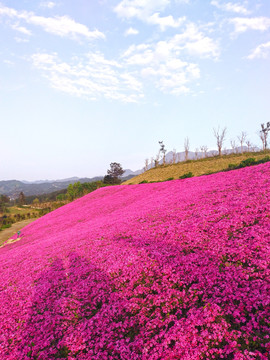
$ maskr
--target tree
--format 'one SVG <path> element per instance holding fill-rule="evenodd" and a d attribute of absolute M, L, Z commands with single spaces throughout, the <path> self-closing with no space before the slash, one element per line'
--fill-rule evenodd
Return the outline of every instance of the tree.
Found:
<path fill-rule="evenodd" d="M 81 183 L 80 182 L 76 182 L 73 184 L 69 184 L 67 190 L 67 196 L 69 200 L 73 200 L 82 196 L 83 196 L 83 187 Z"/>
<path fill-rule="evenodd" d="M 247 137 L 247 136 L 246 132 L 242 131 L 240 135 L 237 137 L 240 143 L 241 149 L 241 153 L 243 153 L 243 145 Z"/>
<path fill-rule="evenodd" d="M 35 198 L 32 202 L 33 205 L 37 206 L 40 202 L 38 198 Z"/>
<path fill-rule="evenodd" d="M 234 139 L 233 139 L 230 141 L 232 152 L 235 153 L 236 147 L 236 143 Z"/>
<path fill-rule="evenodd" d="M 163 165 L 165 165 L 165 157 L 167 149 L 166 151 L 165 146 L 163 143 L 163 141 L 159 141 L 160 148 L 159 153 L 159 154 L 162 153 L 163 155 Z"/>
<path fill-rule="evenodd" d="M 177 149 L 173 149 L 172 156 L 172 163 L 175 164 L 176 162 L 177 155 L 176 150 Z"/>
<path fill-rule="evenodd" d="M 207 145 L 202 145 L 200 148 L 202 153 L 204 153 L 204 158 L 208 157 L 207 156 L 207 153 L 208 149 Z"/>
<path fill-rule="evenodd" d="M 215 136 L 218 149 L 218 155 L 221 156 L 222 154 L 222 149 L 224 144 L 226 132 L 226 127 L 221 130 L 220 130 L 219 126 L 218 129 L 213 128 L 214 136 Z"/>
<path fill-rule="evenodd" d="M 263 124 L 261 124 L 261 129 L 263 130 L 261 130 L 259 135 L 263 145 L 263 150 L 267 149 L 267 147 L 268 143 L 267 145 L 268 134 L 270 131 L 270 122 L 267 122 L 266 126 Z"/>
<path fill-rule="evenodd" d="M 23 192 L 20 192 L 19 197 L 19 205 L 21 205 L 21 206 L 25 204 L 26 200 L 25 201 L 25 196 Z"/>
<path fill-rule="evenodd" d="M 248 148 L 248 152 L 250 152 L 252 145 L 252 144 L 249 139 L 248 141 L 247 139 L 246 144 Z"/>
<path fill-rule="evenodd" d="M 114 162 L 110 164 L 110 169 L 107 170 L 107 175 L 111 177 L 110 180 L 111 181 L 112 179 L 112 182 L 108 182 L 106 183 L 119 184 L 121 181 L 121 177 L 124 173 L 124 171 L 120 163 Z M 106 175 L 104 178 L 104 183 L 105 181 L 105 180 L 109 180 L 109 179 Z"/>
<path fill-rule="evenodd" d="M 114 179 L 111 175 L 105 175 L 103 180 L 104 184 L 111 184 L 111 185 L 115 184 Z"/>
<path fill-rule="evenodd" d="M 148 169 L 149 164 L 149 160 L 147 159 L 145 159 L 145 164 L 144 171 L 147 171 Z"/>
<path fill-rule="evenodd" d="M 189 160 L 188 159 L 189 150 L 190 146 L 189 138 L 187 137 L 186 136 L 184 143 L 185 157 L 185 161 Z"/>
<path fill-rule="evenodd" d="M 4 195 L 0 195 L 0 212 L 2 212 L 6 211 L 7 204 L 10 202 L 10 198 L 8 196 Z"/>

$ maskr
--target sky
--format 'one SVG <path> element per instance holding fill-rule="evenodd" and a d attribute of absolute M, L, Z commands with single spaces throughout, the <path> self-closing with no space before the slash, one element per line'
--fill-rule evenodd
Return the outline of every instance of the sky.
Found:
<path fill-rule="evenodd" d="M 259 134 L 261 124 L 270 120 L 270 0 L 241 0 L 237 1 L 209 0 L 65 0 L 58 1 L 0 0 L 0 180 L 16 179 L 21 180 L 60 179 L 76 176 L 83 177 L 105 175 L 111 162 L 119 162 L 124 169 L 138 170 L 144 166 L 145 160 L 156 156 L 159 149 L 159 140 L 164 142 L 166 150 L 183 151 L 185 138 L 189 138 L 191 151 L 204 145 L 211 149 L 217 149 L 213 129 L 227 129 L 225 146 L 228 150 L 243 130 L 252 144 L 261 146 Z"/>

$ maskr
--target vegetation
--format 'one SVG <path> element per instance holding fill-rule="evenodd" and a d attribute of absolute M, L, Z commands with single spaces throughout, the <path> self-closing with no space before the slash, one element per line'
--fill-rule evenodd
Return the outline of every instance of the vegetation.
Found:
<path fill-rule="evenodd" d="M 267 155 L 261 159 L 257 160 L 254 158 L 249 158 L 245 160 L 241 161 L 242 162 L 238 165 L 234 164 L 229 164 L 227 170 L 231 170 L 243 168 L 244 167 L 256 165 L 268 162 L 270 161 L 270 156 Z"/>
<path fill-rule="evenodd" d="M 190 178 L 194 176 L 192 172 L 187 172 L 189 173 L 186 173 L 180 176 L 179 179 L 183 179 Z"/>
<path fill-rule="evenodd" d="M 15 223 L 25 220 L 30 219 L 34 219 L 39 217 L 43 215 L 48 212 L 50 212 L 46 209 L 35 209 L 28 206 L 24 207 L 20 206 L 9 206 L 9 205 L 2 211 L 0 211 L 0 231 L 10 227 Z"/>
<path fill-rule="evenodd" d="M 269 264 L 270 252 L 269 241 L 270 219 L 270 162 L 257 167 L 249 166 L 244 169 L 216 174 L 206 177 L 153 184 L 102 189 L 85 201 L 80 199 L 22 230 L 20 236 L 12 236 L 13 244 L 5 245 L 0 249 L 1 266 L 0 289 L 0 332 L 1 336 L 0 359 L 19 360 L 63 359 L 92 360 L 110 359 L 135 360 L 187 359 L 268 360 L 270 352 L 270 283 Z"/>
<path fill-rule="evenodd" d="M 121 177 L 124 173 L 124 171 L 120 163 L 114 162 L 110 164 L 110 169 L 107 170 L 107 175 L 105 175 L 104 180 L 103 180 L 105 184 L 113 185 L 116 184 L 120 184 L 121 182 Z"/>
<path fill-rule="evenodd" d="M 96 182 L 84 183 L 77 182 L 68 186 L 67 189 L 56 191 L 52 193 L 25 197 L 23 192 L 20 193 L 19 198 L 12 203 L 7 196 L 3 195 L 0 196 L 0 231 L 7 228 L 11 227 L 12 224 L 28 219 L 34 219 L 42 216 L 64 205 L 73 200 L 83 196 L 101 187 L 108 186 L 101 181 L 94 181 Z"/>
<path fill-rule="evenodd" d="M 207 174 L 214 173 L 227 170 L 230 164 L 234 164 L 235 167 L 231 167 L 230 170 L 240 165 L 244 161 L 250 158 L 254 158 L 257 163 L 263 159 L 270 155 L 270 150 L 266 150 L 258 152 L 248 152 L 241 154 L 233 154 L 218 156 L 208 157 L 196 160 L 187 160 L 187 161 L 174 164 L 161 165 L 157 167 L 151 169 L 127 181 L 123 182 L 123 184 L 138 184 L 143 181 L 152 182 L 164 181 L 170 178 L 178 179 L 188 173 L 191 173 L 195 176 L 199 176 Z"/>

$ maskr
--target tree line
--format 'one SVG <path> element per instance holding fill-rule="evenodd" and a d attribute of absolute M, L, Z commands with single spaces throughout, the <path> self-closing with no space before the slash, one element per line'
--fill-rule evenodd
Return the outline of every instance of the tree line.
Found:
<path fill-rule="evenodd" d="M 163 142 L 164 141 L 159 141 L 159 149 L 157 155 L 149 160 L 150 159 L 145 159 L 145 163 L 144 170 L 146 171 L 151 168 L 159 166 L 161 164 L 165 165 L 166 161 L 166 155 L 167 151 Z M 240 135 L 237 136 L 237 142 L 234 138 L 230 140 L 231 152 L 235 153 L 237 148 L 237 143 L 240 148 L 241 153 L 243 153 L 245 145 L 248 152 L 255 151 L 256 148 L 249 140 L 245 131 L 242 131 Z M 226 127 L 222 128 L 218 127 L 219 128 L 213 128 L 213 134 L 215 138 L 216 142 L 217 150 L 217 155 L 220 156 L 227 153 L 226 149 L 224 148 L 224 144 L 226 139 L 227 131 Z M 266 150 L 268 147 L 268 138 L 270 131 L 270 122 L 265 123 L 261 124 L 261 129 L 258 134 L 260 139 L 262 143 L 262 151 Z M 195 159 L 199 159 L 199 152 L 201 152 L 202 156 L 206 158 L 208 155 L 208 150 L 209 150 L 207 145 L 201 145 L 200 148 L 195 148 Z M 187 136 L 184 140 L 184 161 L 189 160 L 190 142 L 189 138 Z M 177 154 L 175 149 L 173 149 L 172 154 L 172 158 L 171 163 L 176 163 L 181 161 L 180 158 L 177 158 Z"/>

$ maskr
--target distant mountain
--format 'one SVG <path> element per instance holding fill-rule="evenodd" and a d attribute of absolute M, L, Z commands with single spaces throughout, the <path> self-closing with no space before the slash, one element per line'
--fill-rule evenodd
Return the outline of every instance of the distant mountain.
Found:
<path fill-rule="evenodd" d="M 103 179 L 103 176 L 95 176 L 97 177 L 90 178 L 84 177 L 86 178 L 73 177 L 64 179 L 52 180 L 43 180 L 29 181 L 25 180 L 21 181 L 15 180 L 0 181 L 0 194 L 6 195 L 13 199 L 17 199 L 21 191 L 25 196 L 29 196 L 38 195 L 48 194 L 56 191 L 66 189 L 69 184 L 73 184 L 78 181 L 82 183 L 99 181 Z M 134 171 L 127 169 L 124 173 L 122 177 L 123 180 L 127 180 L 143 172 L 143 170 Z"/>
<path fill-rule="evenodd" d="M 90 178 L 81 178 L 75 177 L 67 179 L 59 180 L 54 180 L 50 181 L 45 179 L 45 182 L 37 181 L 31 182 L 14 180 L 0 181 L 0 194 L 6 195 L 13 199 L 18 198 L 20 192 L 23 192 L 26 196 L 47 194 L 55 191 L 60 190 L 67 188 L 69 184 L 72 184 L 78 181 L 82 183 L 87 182 L 92 182 L 104 179 L 100 176 Z"/>
<path fill-rule="evenodd" d="M 41 184 L 48 183 L 63 182 L 67 182 L 80 181 L 80 178 L 78 177 L 73 177 L 69 178 L 54 180 L 42 180 L 30 181 L 24 180 L 20 181 L 26 184 Z"/>
<path fill-rule="evenodd" d="M 133 175 L 131 176 L 135 176 L 140 174 L 144 171 L 141 169 L 142 170 L 133 171 L 129 169 L 125 169 L 125 171 L 123 175 L 123 177 L 127 177 Z"/>

